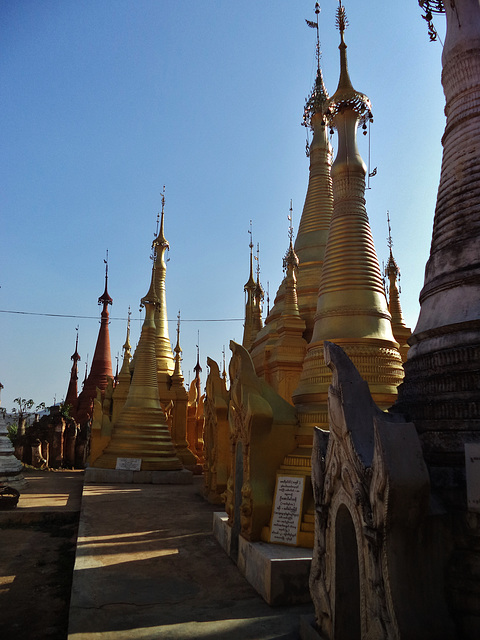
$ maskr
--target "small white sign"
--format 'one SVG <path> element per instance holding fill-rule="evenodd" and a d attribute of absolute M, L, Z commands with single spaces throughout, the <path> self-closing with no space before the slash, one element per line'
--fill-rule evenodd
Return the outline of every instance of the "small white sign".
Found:
<path fill-rule="evenodd" d="M 140 471 L 142 459 L 140 458 L 117 458 L 116 465 L 116 470 L 125 470 Z"/>
<path fill-rule="evenodd" d="M 270 542 L 280 543 L 288 545 L 296 545 L 301 513 L 305 480 L 304 476 L 294 476 L 278 475 L 277 478 L 274 502 L 274 508 L 271 525 Z"/>
<path fill-rule="evenodd" d="M 480 513 L 480 444 L 473 443 L 465 444 L 465 457 L 466 477 L 467 493 L 468 509 Z"/>

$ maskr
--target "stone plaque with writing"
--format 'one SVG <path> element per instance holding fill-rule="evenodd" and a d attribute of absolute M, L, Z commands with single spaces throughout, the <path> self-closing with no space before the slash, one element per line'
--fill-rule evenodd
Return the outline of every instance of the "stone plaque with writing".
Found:
<path fill-rule="evenodd" d="M 140 458 L 117 458 L 116 465 L 116 469 L 125 470 L 140 471 L 142 459 Z"/>
<path fill-rule="evenodd" d="M 465 448 L 466 482 L 467 486 L 467 493 L 468 509 L 480 513 L 480 444 L 474 443 L 466 443 Z"/>
<path fill-rule="evenodd" d="M 272 517 L 270 533 L 270 542 L 279 543 L 289 545 L 296 545 L 300 520 L 304 489 L 305 478 L 302 476 L 295 476 L 277 475 L 274 503 L 274 509 Z"/>

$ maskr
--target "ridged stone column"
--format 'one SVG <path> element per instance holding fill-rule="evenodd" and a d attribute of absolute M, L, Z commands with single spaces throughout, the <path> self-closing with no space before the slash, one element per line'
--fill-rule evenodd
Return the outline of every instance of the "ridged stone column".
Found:
<path fill-rule="evenodd" d="M 478 0 L 456 0 L 444 3 L 447 16 L 447 31 L 442 58 L 442 80 L 446 101 L 445 111 L 447 118 L 443 141 L 443 155 L 440 181 L 437 198 L 430 255 L 426 266 L 424 286 L 420 294 L 421 309 L 417 325 L 409 342 L 411 346 L 405 366 L 405 381 L 400 389 L 398 408 L 415 423 L 421 438 L 427 463 L 440 467 L 464 467 L 464 443 L 480 441 L 480 100 L 480 5 Z"/>

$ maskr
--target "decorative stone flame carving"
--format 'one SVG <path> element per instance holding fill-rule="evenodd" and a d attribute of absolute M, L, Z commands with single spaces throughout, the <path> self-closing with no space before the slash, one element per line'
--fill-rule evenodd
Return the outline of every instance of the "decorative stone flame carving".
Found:
<path fill-rule="evenodd" d="M 244 347 L 232 341 L 230 345 L 232 357 L 229 367 L 229 376 L 231 381 L 228 417 L 230 428 L 230 474 L 227 484 L 225 509 L 229 517 L 229 524 L 236 533 L 251 541 L 259 540 L 262 528 L 269 523 L 273 501 L 276 473 L 286 454 L 293 450 L 295 446 L 296 421 L 294 408 L 282 398 L 262 379 L 256 375 L 251 357 Z"/>
<path fill-rule="evenodd" d="M 220 504 L 224 501 L 220 498 L 227 488 L 227 481 L 229 473 L 230 455 L 229 427 L 228 422 L 228 408 L 229 396 L 226 387 L 225 380 L 221 377 L 218 365 L 214 360 L 207 358 L 207 363 L 210 370 L 206 384 L 206 393 L 204 406 L 205 420 L 205 449 L 204 478 L 205 486 L 204 491 L 206 499 L 216 504 Z"/>
<path fill-rule="evenodd" d="M 315 429 L 312 459 L 312 478 L 316 515 L 315 545 L 310 580 L 310 588 L 316 611 L 316 622 L 322 637 L 338 640 L 360 638 L 376 639 L 453 638 L 452 625 L 445 615 L 446 607 L 441 593 L 442 577 L 428 572 L 432 544 L 427 535 L 426 519 L 429 499 L 429 479 L 420 444 L 414 425 L 383 412 L 374 404 L 368 386 L 341 348 L 333 343 L 325 342 L 325 360 L 334 374 L 328 397 L 330 432 Z"/>

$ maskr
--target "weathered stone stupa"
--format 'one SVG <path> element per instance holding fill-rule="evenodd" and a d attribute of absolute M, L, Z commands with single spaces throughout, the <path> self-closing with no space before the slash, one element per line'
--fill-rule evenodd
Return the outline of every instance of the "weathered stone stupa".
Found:
<path fill-rule="evenodd" d="M 480 81 L 480 4 L 478 0 L 455 0 L 454 2 L 426 3 L 430 19 L 434 11 L 445 10 L 447 29 L 442 55 L 442 81 L 445 97 L 446 128 L 442 139 L 443 157 L 433 227 L 430 255 L 426 265 L 424 285 L 420 294 L 420 315 L 412 336 L 405 369 L 405 380 L 399 391 L 399 400 L 395 408 L 415 423 L 428 468 L 434 500 L 440 510 L 435 534 L 443 537 L 443 557 L 439 557 L 446 580 L 446 595 L 461 638 L 480 638 L 480 582 L 478 578 L 480 526 L 479 470 L 480 450 Z"/>
<path fill-rule="evenodd" d="M 480 347 L 480 145 L 480 8 L 478 0 L 457 0 L 444 3 L 447 20 L 447 32 L 442 55 L 442 82 L 446 100 L 445 111 L 447 120 L 442 142 L 444 151 L 433 228 L 430 256 L 426 265 L 424 286 L 420 294 L 420 315 L 410 341 L 410 349 L 405 367 L 405 381 L 401 388 L 398 407 L 414 421 L 419 431 L 427 461 L 434 467 L 456 466 L 460 471 L 464 465 L 464 444 L 478 441 L 480 430 L 480 379 L 479 375 Z"/>
<path fill-rule="evenodd" d="M 72 417 L 76 418 L 76 409 L 78 401 L 78 363 L 81 359 L 78 350 L 78 327 L 77 330 L 75 352 L 71 357 L 72 363 L 70 378 L 66 396 L 65 395 L 64 405 L 69 406 Z"/>
<path fill-rule="evenodd" d="M 78 395 L 78 403 L 75 412 L 77 421 L 82 424 L 92 418 L 93 413 L 92 404 L 97 395 L 97 387 L 103 393 L 107 386 L 109 378 L 113 378 L 110 344 L 109 329 L 109 315 L 108 306 L 113 304 L 113 300 L 108 293 L 108 255 L 105 261 L 105 288 L 103 293 L 98 300 L 98 304 L 102 305 L 101 322 L 94 354 L 92 361 L 90 372 L 84 383 L 82 392 Z"/>
<path fill-rule="evenodd" d="M 23 474 L 23 464 L 15 455 L 13 446 L 9 438 L 4 411 L 0 411 L 0 485 L 4 485 L 12 487 L 19 491 L 27 485 L 26 481 Z"/>

